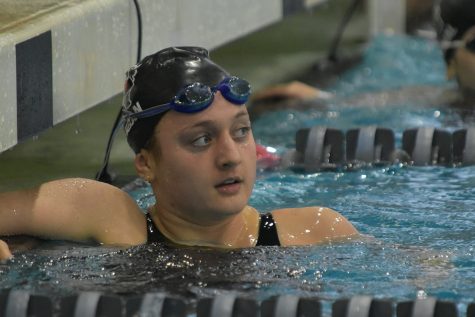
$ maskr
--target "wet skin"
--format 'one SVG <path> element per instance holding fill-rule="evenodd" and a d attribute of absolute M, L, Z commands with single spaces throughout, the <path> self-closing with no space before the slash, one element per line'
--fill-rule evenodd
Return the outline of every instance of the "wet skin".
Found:
<path fill-rule="evenodd" d="M 154 221 L 164 234 L 174 241 L 185 244 L 220 245 L 233 246 L 237 243 L 242 246 L 251 246 L 257 233 L 258 213 L 247 205 L 255 181 L 256 161 L 255 144 L 246 107 L 233 104 L 224 99 L 218 91 L 211 106 L 201 112 L 193 114 L 184 114 L 170 110 L 161 120 L 155 130 L 155 138 L 156 142 L 150 151 L 144 150 L 137 157 L 136 164 L 139 175 L 150 181 L 158 202 L 152 209 L 152 216 Z"/>
<path fill-rule="evenodd" d="M 472 94 L 470 95 L 475 95 L 475 52 L 469 50 L 464 46 L 457 48 L 457 49 L 452 60 L 449 64 L 448 73 L 449 77 L 455 76 L 456 77 L 462 92 L 466 92 Z M 466 43 L 475 39 L 475 26 L 466 31 L 462 39 L 462 43 Z"/>
<path fill-rule="evenodd" d="M 255 180 L 256 162 L 256 155 L 255 144 L 251 129 L 251 124 L 245 106 L 238 106 L 226 101 L 218 91 L 212 105 L 203 111 L 192 115 L 171 111 L 167 113 L 158 125 L 155 134 L 160 149 L 153 151 L 151 158 L 151 182 L 153 189 L 159 200 L 158 210 L 166 211 L 193 223 L 207 225 L 222 221 L 227 216 L 239 213 L 246 205 L 252 191 Z"/>
<path fill-rule="evenodd" d="M 254 246 L 258 236 L 259 212 L 247 204 L 254 185 L 256 169 L 256 149 L 246 108 L 229 103 L 218 92 L 211 106 L 201 112 L 191 115 L 168 111 L 155 127 L 155 144 L 148 150 L 143 150 L 134 158 L 138 175 L 150 182 L 158 203 L 150 208 L 152 219 L 165 236 L 177 244 L 226 248 L 241 248 Z M 95 241 L 102 244 L 128 246 L 146 243 L 147 237 L 146 221 L 142 211 L 128 194 L 111 185 L 87 179 L 63 179 L 45 183 L 36 188 L 14 192 L 0 193 L 0 235 L 30 235 L 44 238 L 79 241 Z M 305 245 L 352 238 L 358 235 L 357 231 L 340 213 L 324 207 L 305 207 L 272 210 L 281 246 Z M 9 257 L 10 253 L 5 243 L 0 243 L 0 259 Z"/>
<path fill-rule="evenodd" d="M 256 161 L 255 145 L 246 108 L 242 106 L 237 106 L 225 100 L 218 92 L 212 105 L 204 111 L 191 115 L 171 111 L 165 115 L 157 126 L 155 133 L 156 145 L 149 151 L 144 150 L 136 159 L 136 165 L 139 175 L 150 181 L 158 202 L 151 210 L 152 219 L 162 232 L 171 240 L 180 244 L 222 247 L 250 247 L 255 245 L 258 235 L 259 213 L 253 208 L 247 205 L 255 181 Z M 304 245 L 333 240 L 358 234 L 356 229 L 340 214 L 330 209 L 322 207 L 307 207 L 303 208 L 292 208 L 272 211 L 282 245 Z"/>

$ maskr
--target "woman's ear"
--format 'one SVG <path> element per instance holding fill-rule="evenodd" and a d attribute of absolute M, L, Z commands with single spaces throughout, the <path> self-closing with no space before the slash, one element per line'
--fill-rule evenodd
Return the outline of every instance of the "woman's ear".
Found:
<path fill-rule="evenodd" d="M 155 166 L 155 162 L 152 153 L 151 154 L 148 150 L 142 149 L 141 149 L 139 153 L 135 156 L 134 162 L 136 171 L 138 175 L 146 181 L 149 182 L 153 181 L 155 173 L 154 174 Z"/>

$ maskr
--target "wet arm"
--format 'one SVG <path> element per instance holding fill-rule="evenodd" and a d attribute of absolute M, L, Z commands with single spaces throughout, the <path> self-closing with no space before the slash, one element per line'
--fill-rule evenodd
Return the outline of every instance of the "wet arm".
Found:
<path fill-rule="evenodd" d="M 6 242 L 2 240 L 0 240 L 0 261 L 8 259 L 12 257 L 12 255 Z"/>
<path fill-rule="evenodd" d="M 321 207 L 307 207 L 303 208 L 296 208 L 275 210 L 272 213 L 276 222 L 280 241 L 282 245 L 308 245 L 322 243 L 332 241 L 340 241 L 357 236 L 358 232 L 352 224 L 347 219 L 337 212 L 329 208 Z"/>
<path fill-rule="evenodd" d="M 45 238 L 84 241 L 93 240 L 101 243 L 110 244 L 133 245 L 146 242 L 145 220 L 137 205 L 126 193 L 110 185 L 86 179 L 65 179 L 46 183 L 34 189 L 0 194 L 0 235 L 14 235 L 25 234 Z"/>
<path fill-rule="evenodd" d="M 254 93 L 252 98 L 254 101 L 269 98 L 274 98 L 279 97 L 284 98 L 305 99 L 320 98 L 327 99 L 331 95 L 328 93 L 320 90 L 314 87 L 308 85 L 302 82 L 294 81 L 289 83 L 277 85 L 267 88 L 258 92 Z"/>

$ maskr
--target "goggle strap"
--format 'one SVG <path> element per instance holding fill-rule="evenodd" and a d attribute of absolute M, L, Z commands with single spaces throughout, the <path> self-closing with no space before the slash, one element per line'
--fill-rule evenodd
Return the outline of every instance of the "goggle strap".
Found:
<path fill-rule="evenodd" d="M 125 115 L 126 119 L 130 118 L 141 119 L 157 115 L 169 110 L 172 109 L 179 112 L 186 113 L 193 113 L 201 111 L 208 107 L 212 102 L 214 98 L 214 93 L 219 90 L 225 99 L 236 105 L 241 105 L 247 102 L 250 92 L 250 88 L 246 94 L 237 94 L 232 91 L 230 82 L 233 80 L 241 80 L 248 84 L 247 82 L 236 77 L 231 77 L 222 81 L 221 83 L 214 87 L 210 87 L 211 95 L 209 100 L 205 100 L 201 103 L 193 105 L 191 104 L 181 104 L 177 102 L 179 96 L 175 96 L 173 100 L 169 103 L 157 105 L 139 112 L 126 112 Z M 184 88 L 179 95 L 183 94 L 189 86 Z"/>
<path fill-rule="evenodd" d="M 162 113 L 171 109 L 170 105 L 168 104 L 159 104 L 161 105 L 154 106 L 145 110 L 136 113 L 132 113 L 127 115 L 128 118 L 135 118 L 140 119 L 153 116 Z"/>

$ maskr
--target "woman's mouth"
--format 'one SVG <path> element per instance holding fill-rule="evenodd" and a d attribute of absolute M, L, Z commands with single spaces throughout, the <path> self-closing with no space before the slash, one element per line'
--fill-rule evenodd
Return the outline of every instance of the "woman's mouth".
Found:
<path fill-rule="evenodd" d="M 233 195 L 239 192 L 241 188 L 242 183 L 242 179 L 238 178 L 228 178 L 223 181 L 215 186 L 219 193 L 226 195 Z"/>

